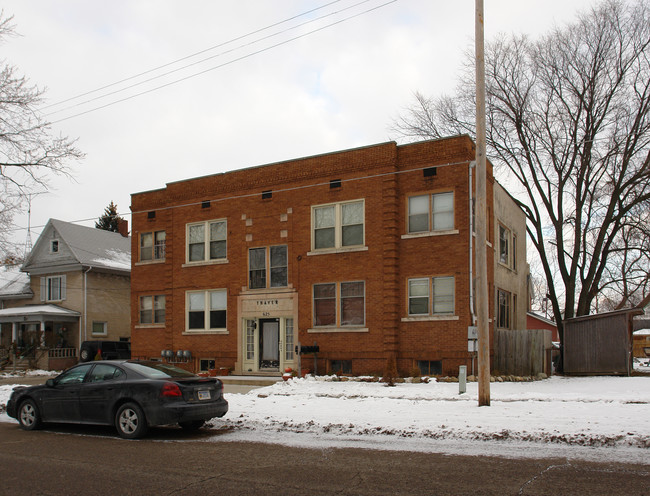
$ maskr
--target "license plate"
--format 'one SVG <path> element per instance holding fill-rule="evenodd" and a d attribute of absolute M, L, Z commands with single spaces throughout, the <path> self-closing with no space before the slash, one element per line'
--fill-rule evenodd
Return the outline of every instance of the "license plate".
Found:
<path fill-rule="evenodd" d="M 209 400 L 210 398 L 210 391 L 198 391 L 198 399 L 201 400 Z"/>

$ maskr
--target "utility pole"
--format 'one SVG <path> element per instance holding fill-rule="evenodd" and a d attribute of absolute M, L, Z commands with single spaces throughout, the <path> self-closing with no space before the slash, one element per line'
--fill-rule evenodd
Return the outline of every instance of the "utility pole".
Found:
<path fill-rule="evenodd" d="M 486 157 L 485 83 L 484 38 L 484 0 L 475 0 L 476 9 L 475 26 L 476 90 L 476 164 L 477 168 L 476 193 L 476 266 L 477 274 L 476 281 L 477 289 L 476 293 L 478 336 L 478 396 L 479 406 L 490 406 L 490 368 L 488 308 L 487 259 L 487 242 Z"/>

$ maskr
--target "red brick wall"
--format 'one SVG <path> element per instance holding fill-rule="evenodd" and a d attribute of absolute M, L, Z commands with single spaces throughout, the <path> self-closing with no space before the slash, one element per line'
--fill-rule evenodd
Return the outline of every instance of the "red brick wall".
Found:
<path fill-rule="evenodd" d="M 475 156 L 471 139 L 464 136 L 397 147 L 393 142 L 171 183 L 166 188 L 132 195 L 133 226 L 132 315 L 132 347 L 134 356 L 157 357 L 162 349 L 190 349 L 194 357 L 215 357 L 218 366 L 233 366 L 238 358 L 238 330 L 237 298 L 247 285 L 248 248 L 288 244 L 289 283 L 298 294 L 297 341 L 310 345 L 316 340 L 320 347 L 318 370 L 325 373 L 329 359 L 352 360 L 354 374 L 384 374 L 388 359 L 395 358 L 399 372 L 407 373 L 417 360 L 442 360 L 444 373 L 456 373 L 458 365 L 470 363 L 467 351 L 467 326 L 471 323 L 469 307 L 469 231 L 468 164 Z M 311 206 L 357 199 L 365 199 L 365 250 L 344 253 L 311 255 Z M 312 285 L 318 283 L 354 281 L 365 280 L 366 325 L 369 332 L 307 333 L 312 326 Z M 455 278 L 455 314 L 459 319 L 450 321 L 402 322 L 407 313 L 407 278 L 427 277 L 452 274 Z M 454 190 L 456 234 L 405 239 L 408 196 L 415 194 Z M 185 292 L 190 290 L 228 288 L 228 334 L 185 335 Z M 227 264 L 185 267 L 185 232 L 187 222 L 227 218 Z M 165 229 L 167 236 L 165 263 L 138 264 L 139 233 Z M 166 321 L 164 327 L 139 326 L 139 297 L 166 294 Z M 421 168 L 438 165 L 436 176 L 424 178 Z M 488 205 L 492 205 L 491 168 L 488 172 Z M 342 179 L 341 188 L 330 189 L 329 180 Z M 261 199 L 261 191 L 273 190 L 272 199 Z M 313 367 L 311 356 L 303 356 L 303 364 Z M 211 200 L 210 208 L 202 208 L 201 201 Z M 148 218 L 149 211 L 155 211 L 155 219 Z"/>

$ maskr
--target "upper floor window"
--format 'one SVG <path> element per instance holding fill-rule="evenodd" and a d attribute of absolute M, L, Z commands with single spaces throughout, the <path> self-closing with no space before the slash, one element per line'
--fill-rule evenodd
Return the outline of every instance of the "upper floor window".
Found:
<path fill-rule="evenodd" d="M 328 326 L 332 327 L 361 326 L 365 325 L 365 282 L 361 281 L 349 282 L 318 284 L 313 285 L 313 306 L 314 326 Z"/>
<path fill-rule="evenodd" d="M 444 276 L 446 277 L 420 278 L 409 279 L 408 284 L 408 311 L 409 315 L 430 315 L 453 314 L 455 310 L 454 298 L 455 286 L 454 276 Z"/>
<path fill-rule="evenodd" d="M 56 276 L 42 277 L 40 281 L 41 301 L 61 301 L 66 299 L 66 276 L 63 275 Z"/>
<path fill-rule="evenodd" d="M 288 268 L 287 245 L 280 245 L 276 246 L 253 248 L 249 250 L 249 289 L 261 289 L 269 287 L 284 287 L 288 286 Z"/>
<path fill-rule="evenodd" d="M 164 230 L 162 231 L 148 232 L 140 234 L 140 261 L 161 260 L 165 260 L 166 234 Z"/>
<path fill-rule="evenodd" d="M 498 257 L 499 262 L 515 270 L 517 265 L 516 254 L 517 237 L 510 229 L 500 224 L 498 226 Z"/>
<path fill-rule="evenodd" d="M 188 332 L 195 331 L 206 331 L 211 330 L 226 329 L 227 323 L 227 290 L 221 288 L 220 290 L 198 291 L 191 291 L 186 293 L 186 324 Z"/>
<path fill-rule="evenodd" d="M 408 199 L 408 233 L 416 233 L 449 230 L 454 228 L 454 196 L 453 192 L 445 192 L 428 195 L 413 196 Z"/>
<path fill-rule="evenodd" d="M 166 300 L 165 295 L 154 295 L 150 296 L 140 296 L 139 323 L 141 324 L 165 324 L 165 312 Z"/>
<path fill-rule="evenodd" d="M 50 252 L 53 253 L 58 253 L 59 251 L 59 241 L 57 240 L 51 240 L 50 247 Z"/>
<path fill-rule="evenodd" d="M 333 249 L 347 247 L 360 246 L 364 244 L 364 200 L 318 206 L 312 208 L 312 245 L 315 250 Z"/>
<path fill-rule="evenodd" d="M 215 260 L 225 259 L 227 255 L 227 225 L 226 220 L 217 220 L 192 224 L 188 224 L 187 229 L 187 258 L 188 262 L 210 261 Z"/>

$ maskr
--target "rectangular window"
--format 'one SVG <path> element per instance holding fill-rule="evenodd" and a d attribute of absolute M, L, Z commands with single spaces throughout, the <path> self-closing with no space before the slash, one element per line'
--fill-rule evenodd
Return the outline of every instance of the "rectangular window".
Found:
<path fill-rule="evenodd" d="M 223 290 L 218 290 L 187 292 L 186 305 L 187 310 L 186 319 L 188 331 L 194 331 L 226 329 L 227 323 L 227 293 L 224 288 Z"/>
<path fill-rule="evenodd" d="M 360 246 L 364 245 L 364 200 L 312 207 L 312 245 L 314 250 L 322 250 L 346 247 Z"/>
<path fill-rule="evenodd" d="M 413 196 L 408 199 L 408 233 L 416 233 L 449 230 L 454 228 L 454 192 L 445 192 L 428 195 Z"/>
<path fill-rule="evenodd" d="M 432 301 L 432 314 L 454 314 L 454 277 L 434 277 L 432 280 L 432 292 L 433 296 Z"/>
<path fill-rule="evenodd" d="M 287 318 L 285 322 L 285 361 L 292 361 L 294 358 L 294 333 L 293 318 Z"/>
<path fill-rule="evenodd" d="M 408 315 L 430 315 L 453 314 L 455 310 L 454 298 L 455 290 L 455 281 L 453 276 L 449 277 L 417 278 L 408 280 Z"/>
<path fill-rule="evenodd" d="M 420 370 L 420 372 L 423 376 L 442 375 L 442 361 L 432 361 L 418 360 L 417 365 Z"/>
<path fill-rule="evenodd" d="M 429 279 L 412 279 L 408 281 L 409 303 L 409 315 L 427 315 L 429 312 Z"/>
<path fill-rule="evenodd" d="M 59 241 L 57 240 L 52 240 L 51 243 L 50 248 L 50 252 L 53 253 L 58 253 L 59 249 Z"/>
<path fill-rule="evenodd" d="M 497 290 L 497 327 L 499 328 L 510 329 L 511 296 L 511 293 L 503 290 Z"/>
<path fill-rule="evenodd" d="M 313 288 L 314 310 L 314 326 L 332 326 L 336 325 L 336 284 L 333 283 L 329 284 L 316 284 Z"/>
<path fill-rule="evenodd" d="M 511 259 L 511 265 L 512 269 L 516 271 L 517 269 L 516 250 L 517 252 L 517 239 L 516 235 L 512 232 L 512 238 Z"/>
<path fill-rule="evenodd" d="M 166 231 L 158 231 L 154 232 L 140 233 L 140 261 L 160 260 L 164 260 L 165 256 L 166 235 Z"/>
<path fill-rule="evenodd" d="M 215 360 L 213 359 L 200 359 L 200 371 L 203 372 L 208 372 L 215 369 Z"/>
<path fill-rule="evenodd" d="M 365 322 L 365 282 L 361 281 L 351 282 L 317 284 L 313 286 L 314 309 L 314 326 L 339 326 L 343 327 L 354 326 L 363 326 Z"/>
<path fill-rule="evenodd" d="M 41 277 L 40 282 L 41 301 L 61 301 L 66 299 L 66 276 L 64 275 L 57 276 Z"/>
<path fill-rule="evenodd" d="M 95 335 L 100 335 L 104 336 L 107 335 L 107 322 L 105 322 L 93 321 L 92 326 L 92 334 Z"/>
<path fill-rule="evenodd" d="M 227 225 L 226 220 L 221 220 L 217 221 L 210 221 L 187 225 L 187 262 L 195 262 L 221 260 L 226 259 L 227 249 Z"/>
<path fill-rule="evenodd" d="M 165 295 L 156 295 L 154 296 L 140 296 L 140 317 L 139 324 L 165 324 L 165 310 L 166 300 Z"/>
<path fill-rule="evenodd" d="M 330 360 L 330 373 L 338 375 L 348 374 L 352 374 L 352 360 Z"/>
<path fill-rule="evenodd" d="M 504 225 L 499 225 L 499 262 L 508 266 L 509 262 L 509 250 L 510 230 L 503 226 Z"/>
<path fill-rule="evenodd" d="M 253 248 L 249 250 L 249 289 L 263 289 L 269 287 L 284 287 L 288 286 L 288 258 L 286 245 L 278 245 L 269 247 Z"/>

